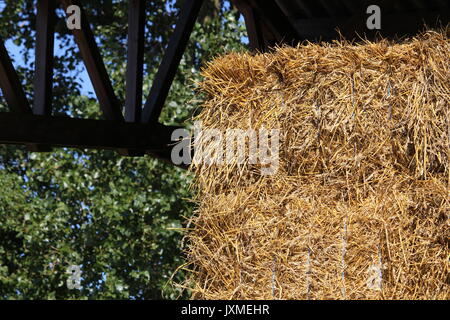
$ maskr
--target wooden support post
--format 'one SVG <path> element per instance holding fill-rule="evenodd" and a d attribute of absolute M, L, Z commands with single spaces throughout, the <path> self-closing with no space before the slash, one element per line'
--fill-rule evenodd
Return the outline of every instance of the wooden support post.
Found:
<path fill-rule="evenodd" d="M 125 120 L 128 122 L 141 122 L 142 95 L 143 76 L 144 46 L 145 14 L 145 4 L 143 0 L 130 0 L 129 4 L 128 21 L 128 56 L 126 80 Z"/>
<path fill-rule="evenodd" d="M 125 118 L 125 122 L 141 122 L 142 104 L 142 98 L 144 51 L 145 14 L 145 1 L 141 0 L 129 0 L 128 21 L 128 55 L 127 62 L 126 85 Z M 144 154 L 136 150 L 122 149 L 118 152 L 124 156 L 141 156 Z"/>
<path fill-rule="evenodd" d="M 34 98 L 33 113 L 37 115 L 51 115 L 52 109 L 52 93 L 54 50 L 54 38 L 55 16 L 55 0 L 38 0 L 37 7 L 37 11 L 36 28 L 37 26 L 36 39 L 35 68 L 34 91 Z"/>
<path fill-rule="evenodd" d="M 50 116 L 52 112 L 53 69 L 54 55 L 55 8 L 56 4 L 55 0 L 37 0 L 36 37 L 35 69 L 34 90 L 34 96 L 33 113 L 37 115 L 45 115 Z M 27 145 L 28 151 L 39 152 L 48 152 L 52 150 L 51 146 L 41 145 Z"/>

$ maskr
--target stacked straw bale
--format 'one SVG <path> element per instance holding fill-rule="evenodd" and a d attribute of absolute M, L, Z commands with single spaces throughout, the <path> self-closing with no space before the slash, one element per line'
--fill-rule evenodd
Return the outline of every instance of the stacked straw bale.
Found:
<path fill-rule="evenodd" d="M 266 54 L 233 53 L 216 59 L 206 67 L 201 88 L 207 97 L 199 118 L 205 128 L 280 129 L 279 170 L 273 175 L 262 175 L 258 165 L 248 163 L 213 165 L 199 164 L 195 166 L 198 212 L 192 219 L 187 237 L 192 276 L 190 284 L 195 299 L 448 299 L 450 295 L 449 255 L 450 173 L 449 167 L 450 147 L 450 43 L 446 32 L 429 32 L 397 44 L 384 40 L 374 43 L 353 44 L 343 41 L 330 44 L 304 44 L 297 47 L 283 47 Z"/>

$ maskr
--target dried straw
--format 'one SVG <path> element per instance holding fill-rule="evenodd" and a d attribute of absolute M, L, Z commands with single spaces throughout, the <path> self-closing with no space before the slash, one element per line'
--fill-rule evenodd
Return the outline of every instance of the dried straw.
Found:
<path fill-rule="evenodd" d="M 192 228 L 187 235 L 192 277 L 187 285 L 192 288 L 195 299 L 449 299 L 449 270 L 450 102 L 450 43 L 445 32 L 430 32 L 400 43 L 392 43 L 385 40 L 375 43 L 352 44 L 344 41 L 327 44 L 306 44 L 295 47 L 282 47 L 266 54 L 233 53 L 216 59 L 206 67 L 201 88 L 207 98 L 199 118 L 205 128 L 275 128 L 280 129 L 280 166 L 276 174 L 263 176 L 256 164 L 195 165 L 198 211 L 191 221 Z"/>

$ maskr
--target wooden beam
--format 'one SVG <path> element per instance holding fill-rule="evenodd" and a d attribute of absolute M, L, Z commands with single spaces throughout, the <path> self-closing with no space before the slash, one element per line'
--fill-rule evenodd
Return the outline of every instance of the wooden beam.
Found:
<path fill-rule="evenodd" d="M 126 91 L 125 114 L 125 120 L 128 122 L 141 122 L 143 74 L 144 50 L 145 13 L 145 2 L 142 0 L 130 0 L 129 4 L 128 21 L 128 58 L 126 78 Z"/>
<path fill-rule="evenodd" d="M 55 14 L 56 0 L 37 0 L 36 32 L 35 67 L 34 90 L 34 96 L 33 113 L 37 115 L 51 115 L 52 111 L 52 103 L 54 50 Z M 52 151 L 51 146 L 30 144 L 26 146 L 29 151 L 40 152 L 48 152 Z"/>
<path fill-rule="evenodd" d="M 65 10 L 72 5 L 76 5 L 80 7 L 81 11 L 81 29 L 76 29 L 72 30 L 79 48 L 81 54 L 98 99 L 105 118 L 109 120 L 123 121 L 124 119 L 121 110 L 120 104 L 115 94 L 109 77 L 88 21 L 87 20 L 86 15 L 79 1 L 75 0 L 60 0 L 62 3 Z"/>
<path fill-rule="evenodd" d="M 158 152 L 163 153 L 170 149 L 172 132 L 179 127 L 169 127 L 158 123 L 153 126 L 137 123 L 119 123 L 114 121 L 86 119 L 79 119 L 64 117 L 53 117 L 34 115 L 27 115 L 12 113 L 0 113 L 0 144 L 41 144 L 59 147 L 69 147 L 85 149 L 128 149 L 139 150 L 145 152 Z"/>
<path fill-rule="evenodd" d="M 126 80 L 125 122 L 141 122 L 142 106 L 142 96 L 144 56 L 144 44 L 145 40 L 144 36 L 145 30 L 145 2 L 142 0 L 129 0 L 128 21 L 128 50 Z M 118 151 L 120 155 L 134 157 L 143 155 L 143 151 L 135 150 L 120 149 Z"/>
<path fill-rule="evenodd" d="M 7 104 L 12 112 L 23 113 L 29 114 L 32 112 L 21 83 L 15 70 L 11 60 L 4 45 L 3 41 L 0 37 L 0 88 L 1 88 Z"/>
<path fill-rule="evenodd" d="M 34 98 L 33 113 L 37 115 L 51 115 L 52 109 L 52 95 L 54 48 L 55 9 L 55 0 L 38 0 L 37 4 L 36 33 L 35 73 L 34 84 Z"/>
<path fill-rule="evenodd" d="M 142 116 L 142 122 L 146 123 L 150 122 L 154 123 L 158 121 L 160 115 L 180 62 L 199 13 L 203 0 L 190 0 L 185 1 L 180 13 L 180 17 L 169 43 L 162 61 L 157 73 L 154 79 L 152 88 L 145 104 Z"/>
<path fill-rule="evenodd" d="M 245 1 L 239 0 L 233 0 L 233 2 L 238 9 L 244 17 L 245 22 L 246 26 L 249 43 L 250 50 L 264 52 L 266 49 L 264 37 L 263 32 L 261 26 L 261 22 L 258 16 L 256 11 Z"/>

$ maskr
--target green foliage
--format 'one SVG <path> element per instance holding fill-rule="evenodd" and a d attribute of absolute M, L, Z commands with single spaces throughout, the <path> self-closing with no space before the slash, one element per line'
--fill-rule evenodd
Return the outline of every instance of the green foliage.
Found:
<path fill-rule="evenodd" d="M 190 196 L 189 185 L 191 177 L 186 172 L 148 157 L 138 158 L 121 157 L 112 151 L 84 151 L 61 148 L 49 153 L 27 153 L 24 148 L 15 146 L 0 146 L 0 299 L 173 299 L 189 295 L 172 285 L 171 277 L 176 283 L 183 280 L 184 273 L 174 271 L 184 263 L 181 245 L 183 220 L 192 213 L 193 206 L 189 201 Z M 181 124 L 191 117 L 199 102 L 195 98 L 195 82 L 200 79 L 199 70 L 206 60 L 230 50 L 243 50 L 241 40 L 244 35 L 244 27 L 228 4 L 217 2 L 203 13 L 201 24 L 197 23 L 188 49 L 185 54 L 161 119 L 166 124 Z M 124 101 L 124 83 L 126 48 L 127 1 L 84 1 L 110 76 L 120 100 Z M 94 99 L 81 94 L 81 85 L 79 80 L 80 62 L 78 51 L 59 10 L 57 43 L 64 49 L 58 49 L 55 70 L 55 114 L 68 114 L 74 117 L 100 118 L 99 108 Z M 4 40 L 10 39 L 23 48 L 22 57 L 25 67 L 17 68 L 30 100 L 32 93 L 35 10 L 32 0 L 8 1 L 2 9 L 0 1 L 0 35 Z M 159 61 L 173 29 L 179 7 L 183 1 L 148 1 L 145 84 L 144 92 L 148 92 Z M 66 271 L 70 265 L 80 265 L 82 273 L 81 290 L 68 289 L 66 282 L 69 276 Z M 7 110 L 0 94 L 0 111 Z"/>

